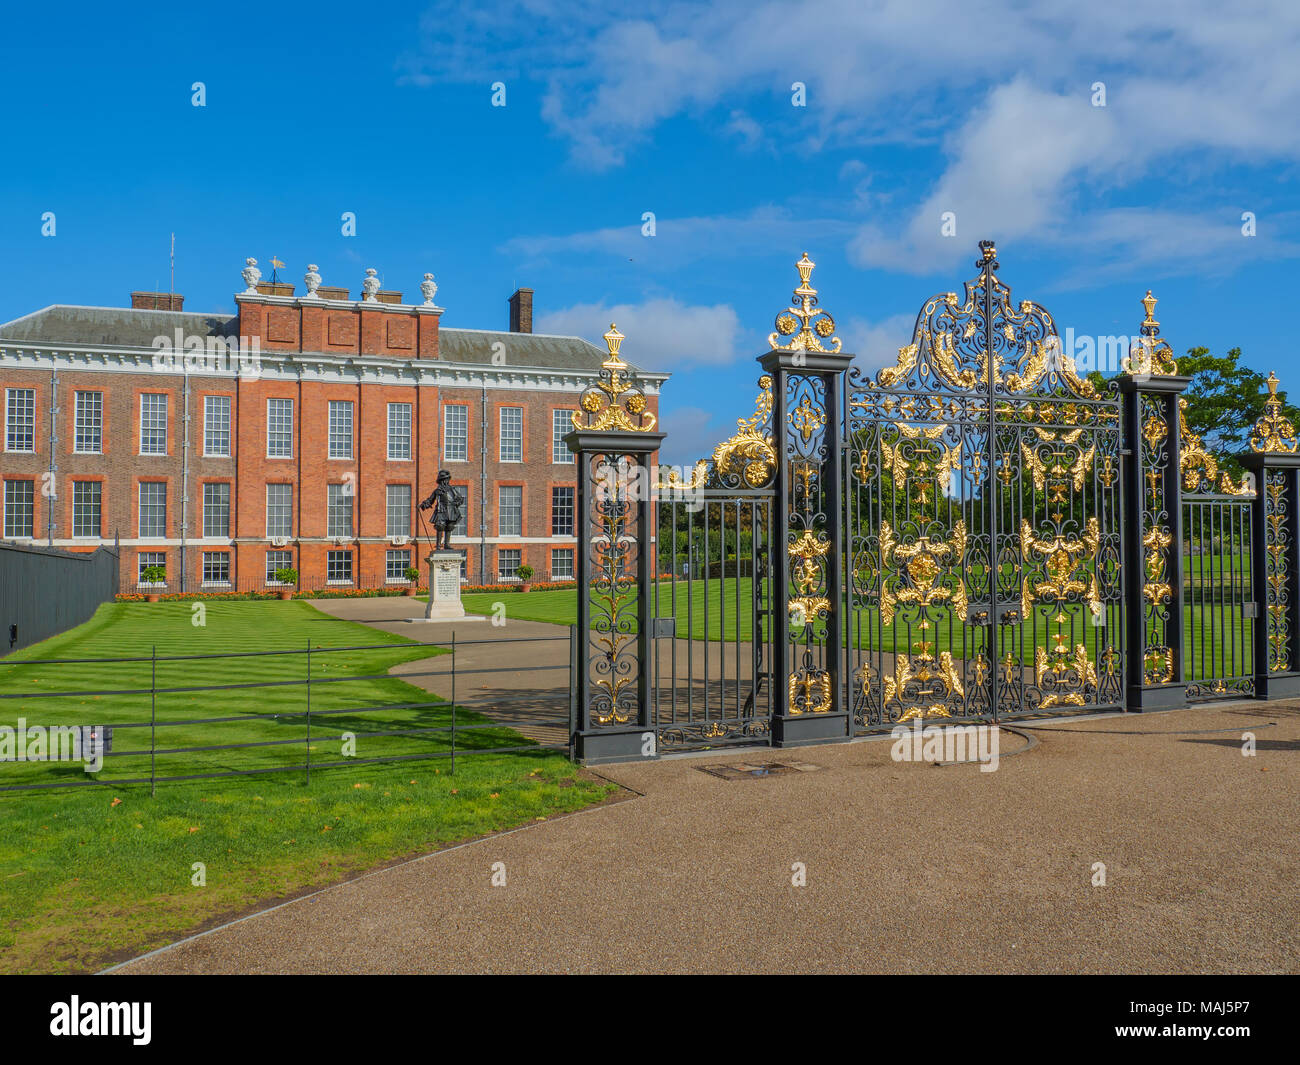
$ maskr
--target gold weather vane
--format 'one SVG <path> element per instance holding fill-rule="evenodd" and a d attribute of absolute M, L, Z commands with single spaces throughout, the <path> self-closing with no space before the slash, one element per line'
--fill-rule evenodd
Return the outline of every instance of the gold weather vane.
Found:
<path fill-rule="evenodd" d="M 830 314 L 818 308 L 818 291 L 809 284 L 815 264 L 804 251 L 802 258 L 796 264 L 801 283 L 793 292 L 792 306 L 776 316 L 775 324 L 776 330 L 768 338 L 771 350 L 836 353 L 841 350 L 841 341 L 833 336 L 835 329 L 834 319 Z M 823 346 L 823 340 L 832 343 L 832 347 Z M 780 342 L 783 337 L 791 338 L 785 343 Z"/>
<path fill-rule="evenodd" d="M 624 337 L 612 322 L 610 331 L 603 335 L 610 353 L 603 363 L 599 381 L 583 393 L 580 402 L 580 410 L 573 413 L 572 422 L 576 429 L 592 431 L 652 431 L 658 422 L 656 416 L 647 410 L 647 401 L 643 392 L 630 379 L 629 367 L 618 355 Z"/>

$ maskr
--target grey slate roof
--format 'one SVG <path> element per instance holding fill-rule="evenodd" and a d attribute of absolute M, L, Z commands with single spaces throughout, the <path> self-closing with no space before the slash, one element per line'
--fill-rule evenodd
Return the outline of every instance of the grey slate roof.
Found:
<path fill-rule="evenodd" d="M 188 336 L 229 336 L 238 334 L 238 317 L 232 314 L 54 305 L 0 325 L 0 340 L 19 343 L 126 348 L 151 348 L 157 335 L 173 336 L 178 327 Z M 440 328 L 440 361 L 491 365 L 496 343 L 504 344 L 504 364 L 513 367 L 555 369 L 598 370 L 608 353 L 579 337 L 453 328 Z"/>
<path fill-rule="evenodd" d="M 441 360 L 453 362 L 491 364 L 494 344 L 503 344 L 505 365 L 530 368 L 598 370 L 608 353 L 583 339 L 576 337 L 449 328 L 439 330 L 439 351 Z"/>
<path fill-rule="evenodd" d="M 238 335 L 238 320 L 234 315 L 136 309 L 54 305 L 0 325 L 0 339 L 15 342 L 106 347 L 151 348 L 155 337 L 165 335 L 170 338 L 178 326 L 187 335 L 210 336 Z"/>

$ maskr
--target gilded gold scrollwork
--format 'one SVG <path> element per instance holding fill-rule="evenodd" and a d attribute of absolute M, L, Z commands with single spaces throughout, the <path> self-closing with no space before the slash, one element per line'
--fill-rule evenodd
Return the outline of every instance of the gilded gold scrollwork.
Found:
<path fill-rule="evenodd" d="M 1177 364 L 1170 346 L 1159 334 L 1159 322 L 1154 319 L 1154 309 L 1158 299 L 1148 290 L 1146 296 L 1141 301 L 1145 309 L 1145 317 L 1140 329 L 1139 340 L 1128 356 L 1122 360 L 1121 367 L 1125 373 L 1137 375 L 1172 376 L 1178 374 Z"/>
<path fill-rule="evenodd" d="M 1243 475 L 1239 484 L 1234 484 L 1227 473 L 1220 474 L 1217 460 L 1203 445 L 1201 437 L 1190 430 L 1186 418 L 1187 401 L 1180 397 L 1178 401 L 1181 444 L 1180 453 L 1180 468 L 1184 490 L 1190 492 L 1214 490 L 1215 480 L 1219 476 L 1218 491 L 1223 494 L 1250 497 L 1255 494 L 1248 475 Z"/>
<path fill-rule="evenodd" d="M 1023 394 L 1038 390 L 1056 392 L 1060 386 L 1077 398 L 1100 399 L 1096 386 L 1079 376 L 1071 354 L 1064 353 L 1051 314 L 1030 299 L 1012 303 L 1010 289 L 996 277 L 997 259 L 984 253 L 979 262 L 980 274 L 966 283 L 964 302 L 953 291 L 934 296 L 923 306 L 911 344 L 900 348 L 896 365 L 879 370 L 867 387 L 889 389 L 905 385 L 915 374 L 919 388 L 931 384 L 966 392 L 990 388 L 996 392 Z M 985 301 L 990 293 L 994 299 L 991 311 Z"/>
<path fill-rule="evenodd" d="M 1097 673 L 1086 647 L 1082 644 L 1075 644 L 1072 659 L 1067 651 L 1049 657 L 1046 649 L 1040 646 L 1035 649 L 1035 684 L 1042 688 L 1050 673 L 1052 682 L 1040 706 L 1041 710 L 1063 705 L 1081 706 L 1086 704 L 1085 690 L 1097 686 Z M 1067 684 L 1076 690 L 1057 690 L 1062 684 Z M 1073 679 L 1068 675 L 1073 672 Z"/>
<path fill-rule="evenodd" d="M 789 713 L 796 716 L 805 713 L 824 713 L 832 708 L 832 687 L 829 672 L 822 670 L 799 669 L 792 673 L 788 679 L 787 692 L 787 704 Z"/>
<path fill-rule="evenodd" d="M 941 491 L 948 491 L 954 474 L 961 466 L 961 445 L 945 446 L 940 439 L 948 427 L 942 425 L 924 428 L 912 426 L 905 422 L 898 422 L 897 427 L 900 439 L 893 444 L 882 437 L 881 448 L 884 463 L 889 469 L 898 487 L 905 490 L 910 480 L 915 480 L 918 494 L 917 502 L 923 504 L 930 502 L 929 492 L 933 482 L 937 482 Z M 906 458 L 904 441 L 912 441 L 912 459 Z"/>
<path fill-rule="evenodd" d="M 608 357 L 602 364 L 599 381 L 583 393 L 579 401 L 580 409 L 572 414 L 572 423 L 575 428 L 593 431 L 652 431 L 658 422 L 656 416 L 648 410 L 645 394 L 629 379 L 629 368 L 619 355 L 620 345 L 625 338 L 611 322 L 611 330 L 604 335 L 608 350 Z"/>
<path fill-rule="evenodd" d="M 883 623 L 891 624 L 898 603 L 927 607 L 941 603 L 949 603 L 958 616 L 964 617 L 968 606 L 965 584 L 959 571 L 967 546 L 967 529 L 964 521 L 960 520 L 954 525 L 951 538 L 947 541 L 921 537 L 913 543 L 898 543 L 889 522 L 881 521 L 881 564 L 888 565 L 892 558 L 900 562 L 909 582 L 904 584 L 899 573 L 892 574 L 882 581 L 881 606 Z M 954 571 L 953 587 L 949 588 L 937 582 L 946 566 Z"/>
<path fill-rule="evenodd" d="M 737 433 L 714 448 L 713 461 L 716 473 L 720 476 L 733 476 L 751 488 L 760 488 L 770 483 L 775 472 L 776 452 L 773 440 L 765 427 L 773 405 L 772 378 L 764 374 L 759 380 L 760 390 L 754 415 L 750 418 L 737 420 Z"/>
<path fill-rule="evenodd" d="M 789 351 L 839 353 L 842 342 L 834 336 L 835 324 L 831 315 L 817 307 L 818 299 L 817 290 L 811 286 L 810 281 L 815 264 L 805 252 L 796 265 L 801 284 L 793 292 L 793 305 L 778 315 L 775 322 L 776 330 L 767 339 L 772 350 Z"/>
<path fill-rule="evenodd" d="M 1051 502 L 1066 503 L 1066 491 L 1072 487 L 1076 492 L 1081 491 L 1094 462 L 1096 445 L 1084 449 L 1078 444 L 1084 430 L 1077 429 L 1064 433 L 1052 432 L 1036 427 L 1037 443 L 1031 444 L 1021 441 L 1021 452 L 1024 465 L 1029 468 L 1034 488 L 1039 491 L 1048 490 Z M 1058 445 L 1048 452 L 1043 445 Z"/>
<path fill-rule="evenodd" d="M 1296 453 L 1300 447 L 1294 425 L 1282 412 L 1282 404 L 1277 392 L 1279 380 L 1271 371 L 1267 381 L 1269 397 L 1265 405 L 1265 412 L 1256 423 L 1249 439 L 1250 448 L 1256 453 Z"/>
<path fill-rule="evenodd" d="M 814 537 L 810 531 L 805 530 L 799 539 L 788 545 L 788 555 L 795 561 L 792 570 L 792 582 L 798 594 L 788 599 L 787 608 L 794 619 L 807 623 L 830 611 L 831 605 L 827 597 L 812 594 L 823 586 L 823 570 L 824 560 L 831 546 L 828 541 Z"/>
<path fill-rule="evenodd" d="M 1026 620 L 1035 601 L 1061 602 L 1073 595 L 1086 595 L 1090 610 L 1096 615 L 1103 610 L 1099 584 L 1095 573 L 1090 573 L 1087 581 L 1079 579 L 1078 568 L 1097 556 L 1100 546 L 1100 529 L 1097 517 L 1090 517 L 1079 539 L 1068 539 L 1059 534 L 1040 538 L 1027 520 L 1022 521 L 1021 534 L 1022 559 L 1028 564 L 1036 555 L 1043 562 L 1046 579 L 1035 583 L 1027 574 L 1022 581 L 1022 615 Z"/>
<path fill-rule="evenodd" d="M 692 490 L 705 487 L 708 479 L 708 463 L 702 460 L 697 462 L 688 479 L 683 479 L 676 469 L 670 469 L 666 480 L 660 482 L 659 488 L 682 490 Z"/>
<path fill-rule="evenodd" d="M 799 433 L 806 444 L 816 432 L 826 424 L 826 414 L 821 408 L 813 405 L 808 395 L 804 394 L 800 404 L 787 414 L 787 418 Z"/>
<path fill-rule="evenodd" d="M 922 702 L 908 707 L 898 720 L 900 724 L 914 718 L 953 716 L 944 704 L 938 701 L 925 706 L 925 699 L 960 697 L 964 694 L 960 678 L 950 652 L 941 652 L 936 669 L 931 669 L 932 659 L 918 658 L 916 669 L 907 654 L 896 654 L 894 672 L 884 678 L 884 702 L 886 706 L 901 700 L 906 687 L 914 682 L 920 685 L 914 696 Z M 935 688 L 933 681 L 938 681 L 942 688 Z"/>

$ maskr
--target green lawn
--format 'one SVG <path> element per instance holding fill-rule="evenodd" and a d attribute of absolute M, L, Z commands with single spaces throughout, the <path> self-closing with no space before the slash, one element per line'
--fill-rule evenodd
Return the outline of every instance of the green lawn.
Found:
<path fill-rule="evenodd" d="M 753 584 L 750 578 L 709 580 L 706 601 L 705 580 L 660 582 L 654 613 L 660 617 L 675 617 L 678 636 L 685 638 L 689 633 L 699 638 L 749 641 L 751 637 Z M 946 607 L 933 607 L 931 629 L 925 634 L 919 627 L 919 619 L 907 620 L 907 611 L 900 609 L 893 624 L 881 626 L 877 608 L 862 607 L 855 611 L 856 620 L 851 629 L 862 649 L 877 647 L 905 652 L 910 644 L 925 638 L 937 643 L 939 650 L 961 647 L 963 625 L 953 626 Z M 503 604 L 507 617 L 569 625 L 576 623 L 577 592 L 571 589 L 562 591 L 532 591 L 526 594 L 481 593 L 463 597 L 467 610 L 490 614 L 495 603 Z M 1093 627 L 1082 604 L 1067 605 L 1066 614 L 1070 617 L 1071 643 L 1095 643 L 1100 630 Z M 1037 641 L 1049 647 L 1048 633 L 1056 630 L 1048 624 L 1042 605 L 1034 612 Z M 1026 642 L 1032 646 L 1029 621 L 1021 626 Z M 637 596 L 633 591 L 627 599 L 627 610 L 634 611 Z M 847 630 L 843 637 L 847 645 L 851 636 Z"/>
<path fill-rule="evenodd" d="M 1206 553 L 1184 554 L 1184 569 L 1185 577 L 1199 581 L 1203 579 L 1210 585 L 1220 581 L 1226 583 L 1233 578 L 1240 583 L 1250 584 L 1250 558 L 1238 551 L 1237 553 Z"/>
<path fill-rule="evenodd" d="M 704 581 L 676 581 L 676 611 L 672 599 L 673 585 L 661 581 L 657 616 L 676 616 L 679 637 L 690 632 L 716 642 L 722 632 L 726 640 L 751 638 L 752 581 L 748 578 L 710 580 L 706 631 Z M 1222 613 L 1198 604 L 1183 608 L 1188 680 L 1244 672 L 1249 658 L 1249 624 L 1238 609 L 1225 608 Z M 946 609 L 935 608 L 931 630 L 921 631 L 918 619 L 907 620 L 907 611 L 901 608 L 893 625 L 883 625 L 875 608 L 858 609 L 852 628 L 843 635 L 846 645 L 853 641 L 863 651 L 878 648 L 905 653 L 923 638 L 935 644 L 934 654 L 949 649 L 958 659 L 967 656 L 962 637 L 974 631 L 960 624 L 954 627 Z M 526 593 L 476 593 L 463 596 L 467 611 L 491 615 L 495 604 L 502 604 L 507 617 L 567 625 L 576 623 L 576 590 L 549 591 L 542 589 Z M 1065 612 L 1069 620 L 1061 629 L 1050 623 L 1048 607 L 1036 605 L 1033 624 L 1023 623 L 1012 649 L 1023 663 L 1033 663 L 1035 646 L 1053 647 L 1052 633 L 1066 631 L 1070 649 L 1082 642 L 1094 657 L 1106 630 L 1091 625 L 1091 616 L 1082 604 L 1068 604 Z M 1210 596 L 1213 588 L 1231 596 L 1227 585 L 1212 584 L 1208 580 L 1197 584 L 1197 595 Z M 636 595 L 629 596 L 629 610 L 634 608 Z"/>
<path fill-rule="evenodd" d="M 1240 607 L 1224 607 L 1220 609 L 1203 609 L 1199 606 L 1184 606 L 1184 656 L 1186 679 L 1190 681 L 1245 675 L 1253 671 L 1252 625 L 1264 623 L 1244 618 Z"/>
<path fill-rule="evenodd" d="M 496 609 L 496 604 L 503 604 L 506 618 L 566 625 L 576 624 L 577 591 L 573 588 L 562 590 L 533 590 L 527 593 L 509 592 L 490 592 L 466 593 L 462 595 L 462 603 L 467 613 L 493 617 Z"/>
<path fill-rule="evenodd" d="M 224 779 L 159 784 L 155 799 L 147 783 L 0 793 L 0 972 L 84 971 L 167 942 L 202 924 L 262 902 L 326 883 L 384 861 L 580 808 L 606 796 L 612 787 L 585 776 L 560 753 L 541 751 L 458 758 L 454 777 L 445 757 L 314 771 L 309 785 L 301 769 Z M 428 694 L 397 679 L 349 680 L 431 654 L 430 648 L 322 614 L 303 602 L 222 602 L 208 601 L 205 627 L 195 628 L 188 603 L 107 604 L 86 624 L 22 653 L 24 659 L 134 655 L 210 653 L 362 644 L 392 645 L 377 651 L 313 655 L 313 691 L 312 760 L 339 761 L 342 731 L 435 727 L 450 719 L 447 704 L 431 706 Z M 148 694 L 40 699 L 35 693 L 87 688 L 147 688 L 149 663 L 16 666 L 0 661 L 0 694 L 22 697 L 0 700 L 0 724 L 148 722 Z M 158 730 L 158 743 L 169 747 L 305 738 L 305 723 L 297 719 L 241 721 L 249 712 L 284 713 L 303 708 L 302 688 L 285 685 L 214 693 L 175 692 L 158 698 L 157 720 L 183 723 Z M 297 680 L 302 655 L 158 664 L 159 687 Z M 306 745 L 297 742 L 246 750 L 159 755 L 158 775 L 302 764 Z M 358 737 L 356 757 L 447 750 L 447 737 Z M 87 779 L 81 765 L 0 764 L 0 784 Z M 487 725 L 457 738 L 458 749 L 528 743 L 511 730 Z M 146 754 L 107 759 L 101 778 L 148 775 Z M 148 728 L 118 730 L 113 750 L 148 749 Z M 480 725 L 485 720 L 462 708 L 457 724 Z M 193 885 L 195 862 L 206 866 L 206 886 Z M 200 717 L 229 717 L 234 721 L 201 724 Z M 379 713 L 356 713 L 360 706 L 381 706 Z"/>
<path fill-rule="evenodd" d="M 414 754 L 450 748 L 450 738 L 441 735 L 365 737 L 362 733 L 444 728 L 451 723 L 450 707 L 422 690 L 384 675 L 396 664 L 446 653 L 381 631 L 331 618 L 303 602 L 207 602 L 204 626 L 193 626 L 190 603 L 178 601 L 154 604 L 118 603 L 104 605 L 86 625 L 0 662 L 0 714 L 35 725 L 115 724 L 113 752 L 99 778 L 126 780 L 150 776 L 151 647 L 164 659 L 156 665 L 156 773 L 161 777 L 232 770 L 253 771 L 304 764 L 309 756 L 305 654 L 165 660 L 167 656 L 236 655 L 249 652 L 302 651 L 310 641 L 315 648 L 389 644 L 391 649 L 312 653 L 311 761 L 328 762 L 343 758 L 344 734 L 356 735 L 356 758 Z M 80 765 L 22 763 L 0 769 L 0 783 L 13 784 L 85 779 Z M 507 746 L 521 741 L 509 729 L 487 728 L 457 739 L 458 745 Z M 14 666 L 12 661 L 113 656 L 140 657 L 136 662 Z M 197 747 L 242 743 L 264 744 L 253 749 L 198 751 Z M 234 688 L 224 691 L 186 691 L 200 685 L 266 685 Z M 57 696 L 73 689 L 112 691 L 122 694 Z M 487 720 L 462 711 L 459 726 Z M 251 715 L 279 715 L 255 720 Z"/>
<path fill-rule="evenodd" d="M 747 577 L 659 583 L 659 600 L 652 604 L 656 617 L 676 616 L 678 633 L 686 634 L 690 617 L 690 632 L 704 633 L 707 618 L 709 639 L 717 640 L 721 631 L 725 640 L 737 639 L 737 620 L 740 640 L 750 640 L 752 625 L 752 580 Z M 553 590 L 535 589 L 527 593 L 467 593 L 461 598 L 467 612 L 492 616 L 499 603 L 503 606 L 507 618 L 567 625 L 576 624 L 577 589 Z M 630 589 L 624 609 L 635 612 L 638 595 L 636 589 Z M 592 602 L 599 607 L 599 597 L 593 594 Z M 672 598 L 674 586 L 677 594 L 675 609 Z"/>

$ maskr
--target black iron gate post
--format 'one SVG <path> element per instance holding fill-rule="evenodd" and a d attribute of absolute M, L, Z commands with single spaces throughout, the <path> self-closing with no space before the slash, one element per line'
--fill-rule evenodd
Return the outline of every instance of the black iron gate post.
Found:
<path fill-rule="evenodd" d="M 843 381 L 853 356 L 841 353 L 832 316 L 818 308 L 817 290 L 809 284 L 814 264 L 805 253 L 796 265 L 801 283 L 794 291 L 792 305 L 777 315 L 768 353 L 757 360 L 773 380 L 774 400 L 772 426 L 776 463 L 773 533 L 771 542 L 772 602 L 773 746 L 788 747 L 851 739 L 849 706 L 843 705 L 842 664 L 843 559 L 842 528 L 842 469 Z"/>
<path fill-rule="evenodd" d="M 657 421 L 618 354 L 623 336 L 613 325 L 605 337 L 609 351 L 596 384 L 585 392 L 573 419 L 575 427 L 564 439 L 577 458 L 577 573 L 579 669 L 575 678 L 577 711 L 576 733 L 571 738 L 576 758 L 591 764 L 646 758 L 657 754 L 650 714 L 650 588 L 654 546 L 652 459 L 665 435 L 654 431 Z"/>
<path fill-rule="evenodd" d="M 1123 397 L 1123 480 L 1125 525 L 1123 579 L 1128 629 L 1126 708 L 1138 712 L 1186 706 L 1186 684 L 1183 649 L 1183 540 L 1180 466 L 1179 395 L 1187 388 L 1191 378 L 1177 375 L 1177 366 L 1168 344 L 1159 335 L 1159 323 L 1152 317 L 1156 301 L 1149 291 L 1143 302 L 1147 310 L 1138 341 L 1125 361 L 1118 379 Z"/>
<path fill-rule="evenodd" d="M 1249 442 L 1252 450 L 1239 456 L 1242 465 L 1254 474 L 1256 490 L 1252 524 L 1252 581 L 1257 602 L 1262 599 L 1261 615 L 1254 628 L 1255 695 L 1262 699 L 1300 696 L 1300 625 L 1295 614 L 1300 604 L 1300 492 L 1300 446 L 1295 428 L 1283 414 L 1277 392 L 1278 380 L 1272 372 L 1268 378 L 1269 396 L 1264 414 L 1256 424 Z"/>

